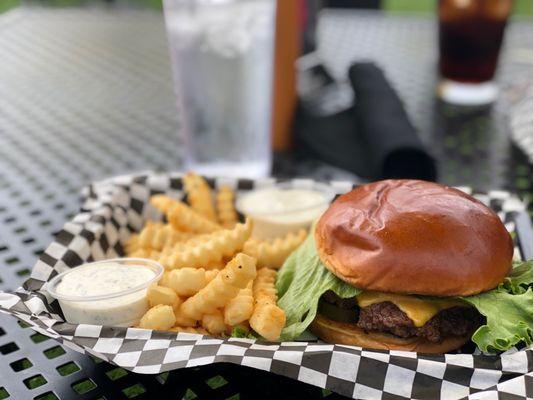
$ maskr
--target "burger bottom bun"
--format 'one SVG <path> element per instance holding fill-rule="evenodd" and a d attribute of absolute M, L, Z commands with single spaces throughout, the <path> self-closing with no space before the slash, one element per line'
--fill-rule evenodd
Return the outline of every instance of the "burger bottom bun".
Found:
<path fill-rule="evenodd" d="M 339 344 L 352 345 L 372 349 L 410 351 L 422 353 L 446 353 L 450 351 L 458 349 L 470 340 L 471 334 L 463 336 L 453 336 L 445 339 L 441 342 L 437 343 L 431 342 L 423 338 L 416 337 L 410 338 L 401 338 L 384 333 L 374 332 L 367 333 L 362 329 L 353 324 L 334 321 L 318 314 L 311 325 L 311 331 L 317 336 L 326 342 Z"/>

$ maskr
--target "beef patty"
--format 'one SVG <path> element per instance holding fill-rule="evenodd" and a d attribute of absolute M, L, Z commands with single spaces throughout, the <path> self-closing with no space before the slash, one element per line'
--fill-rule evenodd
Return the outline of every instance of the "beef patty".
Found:
<path fill-rule="evenodd" d="M 462 336 L 470 333 L 484 322 L 483 318 L 475 308 L 466 306 L 457 306 L 442 310 L 421 327 L 416 327 L 411 319 L 393 303 L 389 302 L 376 303 L 360 309 L 355 298 L 347 299 L 342 299 L 332 292 L 326 292 L 321 300 L 338 308 L 341 312 L 331 313 L 322 311 L 330 311 L 325 307 L 319 307 L 319 311 L 332 319 L 337 320 L 336 315 L 343 316 L 347 311 L 354 314 L 355 319 L 340 322 L 353 322 L 366 331 L 376 331 L 389 333 L 402 338 L 415 337 L 423 337 L 430 342 L 439 342 L 450 336 Z"/>
<path fill-rule="evenodd" d="M 426 324 L 421 327 L 416 327 L 411 319 L 402 311 L 397 306 L 390 302 L 381 302 L 360 309 L 359 318 L 357 325 L 361 328 L 368 331 L 378 331 L 391 333 L 397 336 L 404 338 L 416 336 L 423 337 L 429 341 L 434 342 L 440 342 L 445 338 L 451 336 L 462 336 L 468 334 L 483 323 L 482 317 L 475 308 L 457 306 L 442 310 L 429 320 Z"/>

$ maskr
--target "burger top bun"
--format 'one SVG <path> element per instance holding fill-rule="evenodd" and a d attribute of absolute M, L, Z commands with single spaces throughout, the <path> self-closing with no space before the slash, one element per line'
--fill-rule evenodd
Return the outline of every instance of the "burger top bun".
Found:
<path fill-rule="evenodd" d="M 386 292 L 441 296 L 468 296 L 492 289 L 502 282 L 511 267 L 513 245 L 511 237 L 496 214 L 476 199 L 456 189 L 433 183 L 416 180 L 384 180 L 359 187 L 338 198 L 323 215 L 316 226 L 315 237 L 318 254 L 328 269 L 341 279 L 358 288 Z"/>

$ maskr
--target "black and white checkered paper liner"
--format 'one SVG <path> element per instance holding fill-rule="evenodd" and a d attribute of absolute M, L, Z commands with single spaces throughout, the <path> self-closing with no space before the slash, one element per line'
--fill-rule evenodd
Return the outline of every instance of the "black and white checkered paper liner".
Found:
<path fill-rule="evenodd" d="M 114 178 L 93 184 L 84 191 L 84 202 L 80 213 L 70 222 L 66 224 L 35 265 L 31 276 L 16 293 L 0 293 L 0 310 L 27 322 L 34 329 L 81 353 L 89 354 L 134 372 L 149 374 L 219 362 L 229 362 L 268 371 L 356 398 L 479 399 L 533 399 L 533 349 L 513 349 L 501 355 L 462 354 L 425 355 L 411 352 L 366 350 L 359 347 L 329 344 L 321 342 L 284 342 L 275 344 L 246 339 L 222 339 L 187 333 L 171 333 L 132 328 L 119 328 L 65 323 L 60 315 L 57 302 L 51 302 L 41 290 L 44 283 L 65 269 L 90 261 L 122 256 L 122 246 L 133 231 L 139 231 L 146 219 L 160 219 L 161 215 L 146 202 L 152 194 L 165 193 L 177 197 L 183 197 L 180 174 L 165 175 L 148 174 Z M 474 193 L 476 197 L 496 210 L 510 231 L 514 231 L 513 217 L 525 208 L 517 198 L 504 191 L 493 191 L 488 193 Z M 241 191 L 271 185 L 275 180 L 246 180 L 214 179 L 209 182 L 214 186 L 229 184 Z M 330 182 L 331 187 L 338 193 L 344 193 L 353 186 L 345 182 Z M 292 180 L 294 187 L 312 187 L 315 182 L 306 180 Z M 515 257 L 521 256 L 517 247 Z"/>

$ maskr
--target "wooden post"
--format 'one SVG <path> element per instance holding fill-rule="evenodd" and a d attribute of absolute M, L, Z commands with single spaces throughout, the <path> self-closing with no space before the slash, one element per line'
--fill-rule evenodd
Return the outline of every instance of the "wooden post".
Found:
<path fill-rule="evenodd" d="M 293 136 L 293 119 L 297 101 L 296 84 L 296 61 L 300 53 L 300 25 L 299 16 L 300 0 L 277 0 L 277 7 L 275 49 L 274 72 L 273 105 L 272 143 L 274 151 L 285 151 L 291 149 Z"/>

